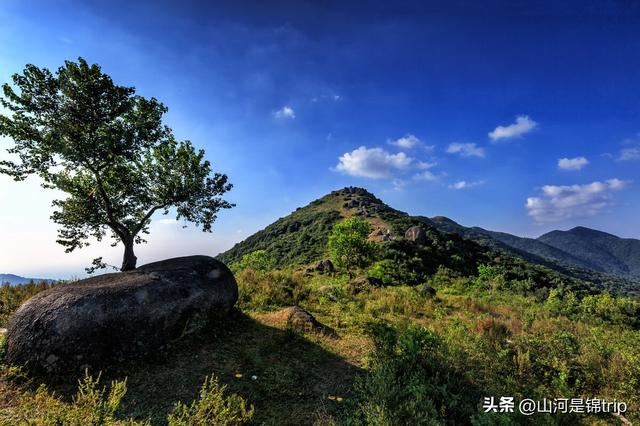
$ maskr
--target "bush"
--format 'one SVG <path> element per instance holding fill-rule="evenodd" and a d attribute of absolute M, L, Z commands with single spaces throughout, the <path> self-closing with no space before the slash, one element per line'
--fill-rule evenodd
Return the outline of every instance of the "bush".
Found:
<path fill-rule="evenodd" d="M 445 423 L 465 424 L 475 411 L 475 405 L 478 400 L 475 390 L 460 372 L 456 371 L 448 361 L 446 346 L 436 334 L 424 328 L 412 326 L 399 331 L 386 325 L 374 325 L 371 330 L 374 343 L 374 349 L 370 358 L 371 372 L 358 382 L 356 386 L 359 398 L 353 421 L 358 424 L 389 426 L 413 424 L 428 425 L 437 425 Z"/>
<path fill-rule="evenodd" d="M 368 236 L 372 231 L 372 227 L 369 222 L 358 217 L 351 217 L 335 225 L 329 238 L 328 243 L 328 247 L 332 258 L 338 267 L 344 267 L 348 272 L 354 267 L 363 267 L 370 263 L 373 255 L 374 247 L 373 243 L 367 240 Z"/>
<path fill-rule="evenodd" d="M 423 280 L 423 276 L 411 261 L 406 261 L 396 262 L 390 259 L 384 259 L 373 264 L 367 272 L 368 276 L 379 280 L 385 285 L 415 285 L 420 284 Z"/>
<path fill-rule="evenodd" d="M 215 376 L 212 376 L 206 379 L 200 390 L 200 396 L 198 400 L 194 401 L 188 406 L 180 402 L 175 407 L 173 411 L 167 418 L 169 426 L 207 426 L 211 425 L 222 426 L 232 426 L 244 424 L 252 419 L 254 412 L 253 406 L 247 407 L 246 401 L 241 397 L 235 394 L 224 397 L 226 386 L 219 384 Z"/>
<path fill-rule="evenodd" d="M 608 294 L 600 294 L 598 295 L 590 295 L 583 298 L 580 304 L 580 309 L 583 315 L 587 320 L 594 318 L 601 321 L 609 323 L 628 326 L 637 329 L 640 325 L 640 302 L 624 297 L 613 297 Z"/>
<path fill-rule="evenodd" d="M 257 250 L 255 251 L 244 255 L 240 261 L 232 264 L 230 268 L 234 273 L 244 269 L 252 269 L 258 272 L 265 272 L 274 268 L 276 261 L 264 250 Z"/>
<path fill-rule="evenodd" d="M 25 425 L 56 426 L 60 425 L 81 426 L 151 426 L 149 421 L 142 422 L 131 419 L 119 419 L 116 414 L 127 391 L 126 381 L 113 381 L 108 392 L 105 387 L 100 388 L 100 376 L 94 379 L 86 373 L 84 378 L 80 381 L 77 393 L 70 403 L 66 403 L 50 392 L 44 384 L 39 386 L 35 393 L 27 392 L 21 394 L 15 406 L 0 410 L 0 425 Z M 207 425 L 228 426 L 242 425 L 252 418 L 254 411 L 253 407 L 247 407 L 246 401 L 236 394 L 224 396 L 226 386 L 219 386 L 216 376 L 206 379 L 200 391 L 199 399 L 194 401 L 189 406 L 178 402 L 174 407 L 173 412 L 166 418 L 169 426 L 203 426 Z"/>
<path fill-rule="evenodd" d="M 478 267 L 478 275 L 476 281 L 476 286 L 485 289 L 497 290 L 506 288 L 505 271 L 503 267 L 484 264 L 480 264 Z"/>
<path fill-rule="evenodd" d="M 17 406 L 13 409 L 0 412 L 0 424 L 67 425 L 93 425 L 97 426 L 118 425 L 148 425 L 148 422 L 136 422 L 131 419 L 124 421 L 117 419 L 115 415 L 126 392 L 126 381 L 113 381 L 108 394 L 105 387 L 99 388 L 100 377 L 94 378 L 86 374 L 84 379 L 80 381 L 78 391 L 71 404 L 67 404 L 50 394 L 45 385 L 40 385 L 34 395 L 26 393 L 21 396 Z"/>

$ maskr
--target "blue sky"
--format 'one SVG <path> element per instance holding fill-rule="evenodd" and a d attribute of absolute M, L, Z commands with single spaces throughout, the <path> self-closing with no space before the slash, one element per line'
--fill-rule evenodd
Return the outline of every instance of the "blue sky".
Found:
<path fill-rule="evenodd" d="M 585 225 L 627 237 L 640 238 L 640 79 L 640 9 L 629 2 L 426 2 L 236 1 L 232 2 L 32 1 L 4 0 L 0 5 L 0 82 L 6 82 L 28 62 L 55 69 L 66 59 L 81 57 L 98 64 L 120 84 L 135 86 L 139 94 L 157 97 L 171 109 L 165 118 L 177 136 L 205 149 L 216 170 L 227 173 L 235 187 L 228 197 L 237 207 L 221 214 L 212 235 L 157 217 L 148 244 L 137 248 L 140 263 L 174 255 L 198 253 L 216 254 L 287 213 L 334 189 L 350 185 L 366 187 L 392 206 L 418 215 L 446 215 L 461 223 L 535 237 L 549 230 Z M 55 243 L 55 226 L 49 222 L 50 202 L 57 195 L 39 188 L 35 179 L 17 184 L 0 176 L 0 197 L 2 201 L 0 272 L 61 277 L 80 276 L 91 259 L 101 254 L 118 265 L 121 250 L 98 244 L 69 255 Z"/>

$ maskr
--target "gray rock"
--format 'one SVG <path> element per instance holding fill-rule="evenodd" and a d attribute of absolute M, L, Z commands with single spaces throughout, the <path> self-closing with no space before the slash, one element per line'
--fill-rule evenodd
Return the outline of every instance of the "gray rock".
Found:
<path fill-rule="evenodd" d="M 343 207 L 349 209 L 358 207 L 359 203 L 355 200 L 351 200 L 343 204 Z"/>
<path fill-rule="evenodd" d="M 428 285 L 424 285 L 420 290 L 420 292 L 423 296 L 428 297 L 435 297 L 436 295 L 436 290 L 432 287 Z"/>
<path fill-rule="evenodd" d="M 368 290 L 374 287 L 379 287 L 383 285 L 382 281 L 376 278 L 364 276 L 360 276 L 353 279 L 348 285 L 347 289 L 350 293 L 355 295 Z"/>
<path fill-rule="evenodd" d="M 325 259 L 320 261 L 316 264 L 314 268 L 316 271 L 334 273 L 335 269 L 334 265 L 331 260 L 327 259 Z"/>
<path fill-rule="evenodd" d="M 296 329 L 308 332 L 313 331 L 322 331 L 325 327 L 319 322 L 318 322 L 314 316 L 305 310 L 297 306 L 291 306 L 283 309 L 275 314 L 285 321 L 288 326 Z"/>
<path fill-rule="evenodd" d="M 404 237 L 408 240 L 413 241 L 420 245 L 425 245 L 427 241 L 426 233 L 422 227 L 418 226 L 413 226 L 407 230 Z"/>
<path fill-rule="evenodd" d="M 206 256 L 192 256 L 166 260 L 142 266 L 133 271 L 107 274 L 55 287 L 37 294 L 20 307 L 13 316 L 6 337 L 6 362 L 15 365 L 23 365 L 32 373 L 79 373 L 83 368 L 98 369 L 126 359 L 139 358 L 159 351 L 169 343 L 185 335 L 199 331 L 229 313 L 238 298 L 237 285 L 232 273 L 223 263 Z"/>

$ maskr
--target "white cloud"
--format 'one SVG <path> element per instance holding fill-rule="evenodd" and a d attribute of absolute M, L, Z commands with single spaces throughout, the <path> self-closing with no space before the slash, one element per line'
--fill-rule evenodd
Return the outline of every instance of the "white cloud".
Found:
<path fill-rule="evenodd" d="M 481 181 L 468 182 L 464 180 L 462 180 L 449 185 L 450 190 L 451 189 L 460 190 L 475 187 L 484 184 L 484 183 L 485 182 Z"/>
<path fill-rule="evenodd" d="M 589 162 L 586 158 L 581 156 L 582 157 L 568 158 L 562 158 L 558 160 L 558 168 L 565 170 L 580 170 L 585 166 L 589 164 Z"/>
<path fill-rule="evenodd" d="M 416 164 L 416 168 L 420 169 L 421 170 L 425 170 L 430 169 L 438 165 L 437 164 L 436 162 L 430 162 L 418 161 Z"/>
<path fill-rule="evenodd" d="M 596 181 L 589 184 L 563 186 L 549 185 L 543 186 L 541 196 L 528 198 L 525 206 L 529 215 L 537 222 L 550 222 L 595 215 L 605 208 L 613 205 L 612 192 L 626 188 L 631 183 L 615 178 L 604 182 Z"/>
<path fill-rule="evenodd" d="M 516 116 L 516 122 L 512 124 L 505 126 L 498 126 L 491 132 L 487 135 L 494 141 L 510 138 L 516 137 L 524 134 L 534 129 L 538 124 L 527 116 L 526 115 Z"/>
<path fill-rule="evenodd" d="M 425 171 L 415 174 L 413 177 L 414 180 L 427 181 L 431 181 L 431 182 L 439 180 L 439 176 L 435 175 L 435 174 L 428 170 L 425 170 Z"/>
<path fill-rule="evenodd" d="M 168 218 L 165 218 L 157 220 L 156 219 L 155 223 L 163 225 L 174 225 L 178 224 L 178 221 L 174 218 L 172 219 Z"/>
<path fill-rule="evenodd" d="M 451 143 L 448 148 L 446 152 L 452 154 L 460 154 L 461 156 L 468 157 L 472 156 L 479 157 L 485 157 L 485 150 L 483 147 L 479 147 L 474 143 Z"/>
<path fill-rule="evenodd" d="M 273 116 L 278 119 L 293 119 L 296 117 L 295 112 L 292 107 L 286 105 L 284 106 L 278 110 L 273 112 Z"/>
<path fill-rule="evenodd" d="M 348 175 L 375 179 L 386 178 L 391 178 L 394 170 L 405 170 L 411 167 L 414 160 L 402 152 L 395 154 L 391 154 L 381 148 L 369 148 L 362 146 L 349 153 L 346 153 L 339 157 L 339 162 L 335 169 Z"/>
<path fill-rule="evenodd" d="M 620 154 L 618 158 L 619 160 L 624 161 L 636 160 L 640 159 L 640 146 L 636 147 L 624 148 L 620 151 Z"/>
<path fill-rule="evenodd" d="M 393 185 L 393 189 L 396 191 L 400 191 L 406 186 L 407 182 L 401 179 L 393 179 L 392 183 Z"/>
<path fill-rule="evenodd" d="M 387 140 L 388 144 L 396 146 L 401 148 L 410 149 L 416 146 L 421 144 L 421 140 L 414 135 L 410 134 L 405 135 L 405 136 L 395 140 Z"/>

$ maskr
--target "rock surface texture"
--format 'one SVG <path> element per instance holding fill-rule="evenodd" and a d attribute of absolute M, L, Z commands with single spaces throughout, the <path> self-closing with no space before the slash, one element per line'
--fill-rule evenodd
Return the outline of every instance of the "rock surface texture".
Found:
<path fill-rule="evenodd" d="M 425 245 L 427 241 L 426 233 L 422 227 L 418 226 L 413 226 L 408 229 L 405 234 L 405 238 L 416 243 L 420 245 Z"/>
<path fill-rule="evenodd" d="M 208 256 L 191 256 L 166 260 L 145 265 L 133 271 L 101 275 L 73 283 L 64 284 L 42 292 L 30 299 L 17 310 L 9 326 L 6 337 L 6 361 L 11 364 L 25 366 L 30 371 L 36 373 L 58 374 L 63 372 L 80 373 L 86 368 L 93 370 L 117 363 L 122 360 L 142 357 L 159 351 L 169 343 L 183 336 L 200 330 L 228 314 L 237 300 L 238 294 L 237 284 L 231 271 L 222 263 Z"/>

